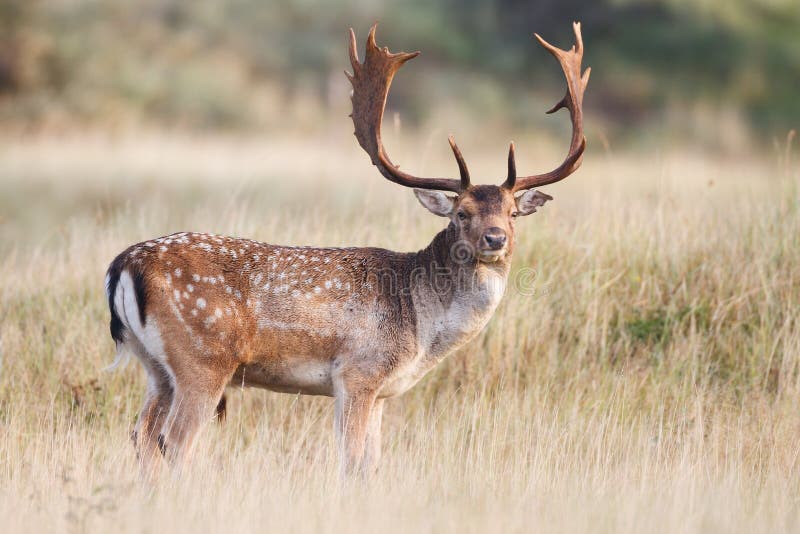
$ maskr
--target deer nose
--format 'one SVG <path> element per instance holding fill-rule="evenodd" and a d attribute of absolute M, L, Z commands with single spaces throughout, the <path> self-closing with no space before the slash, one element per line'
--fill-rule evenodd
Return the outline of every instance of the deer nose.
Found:
<path fill-rule="evenodd" d="M 501 228 L 495 227 L 491 227 L 483 234 L 483 239 L 488 248 L 492 250 L 500 250 L 505 246 L 507 238 L 505 232 Z"/>

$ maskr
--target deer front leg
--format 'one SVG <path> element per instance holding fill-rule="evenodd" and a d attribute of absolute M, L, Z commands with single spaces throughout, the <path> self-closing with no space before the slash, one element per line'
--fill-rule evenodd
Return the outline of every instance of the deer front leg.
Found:
<path fill-rule="evenodd" d="M 352 381 L 340 380 L 335 389 L 335 428 L 339 453 L 341 472 L 344 478 L 357 473 L 363 474 L 363 462 L 365 451 L 367 433 L 370 414 L 375 403 L 376 394 L 373 389 L 354 385 Z"/>
<path fill-rule="evenodd" d="M 366 474 L 374 474 L 377 470 L 381 457 L 381 428 L 384 399 L 376 399 L 370 412 L 367 427 L 365 450 L 363 462 L 363 469 Z"/>

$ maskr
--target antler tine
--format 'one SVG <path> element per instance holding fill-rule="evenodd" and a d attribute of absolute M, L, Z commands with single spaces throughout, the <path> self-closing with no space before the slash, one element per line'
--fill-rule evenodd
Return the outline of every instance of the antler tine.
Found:
<path fill-rule="evenodd" d="M 581 74 L 581 65 L 583 54 L 583 44 L 580 23 L 574 21 L 573 26 L 576 42 L 569 50 L 562 50 L 545 41 L 539 34 L 534 34 L 539 43 L 557 59 L 563 70 L 567 81 L 567 90 L 565 96 L 546 113 L 553 113 L 562 108 L 568 108 L 572 124 L 572 136 L 568 155 L 559 167 L 547 173 L 517 178 L 512 178 L 511 169 L 513 162 L 513 146 L 509 155 L 509 176 L 502 187 L 516 191 L 549 184 L 562 180 L 577 170 L 582 162 L 582 157 L 586 144 L 586 140 L 583 131 L 582 102 L 584 92 L 587 86 L 591 70 L 589 67 Z"/>
<path fill-rule="evenodd" d="M 505 184 L 508 184 L 509 187 L 513 189 L 516 179 L 515 147 L 513 140 L 509 145 L 508 162 L 508 171 L 507 178 Z"/>
<path fill-rule="evenodd" d="M 394 75 L 404 63 L 417 56 L 420 52 L 404 53 L 390 53 L 387 47 L 379 49 L 375 41 L 376 24 L 371 28 L 367 40 L 364 62 L 360 62 L 357 53 L 355 32 L 350 28 L 349 54 L 353 70 L 352 74 L 345 72 L 353 87 L 351 99 L 353 108 L 351 115 L 355 129 L 354 133 L 360 145 L 367 153 L 382 175 L 392 182 L 408 187 L 450 191 L 459 193 L 469 187 L 469 175 L 462 156 L 454 141 L 450 143 L 459 166 L 461 180 L 446 178 L 422 178 L 405 173 L 392 163 L 382 144 L 381 135 L 382 120 L 389 89 Z"/>
<path fill-rule="evenodd" d="M 470 175 L 466 163 L 460 150 L 455 141 L 454 137 L 451 135 L 447 138 L 458 165 L 460 174 L 460 185 L 462 190 L 466 190 L 470 184 Z"/>

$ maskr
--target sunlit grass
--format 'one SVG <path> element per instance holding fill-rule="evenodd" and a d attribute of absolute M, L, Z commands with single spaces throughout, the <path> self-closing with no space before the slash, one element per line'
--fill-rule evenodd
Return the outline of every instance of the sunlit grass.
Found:
<path fill-rule="evenodd" d="M 189 475 L 151 490 L 138 485 L 129 433 L 143 394 L 144 377 L 136 362 L 114 374 L 103 371 L 114 357 L 102 284 L 105 266 L 125 245 L 181 229 L 212 231 L 289 244 L 372 245 L 408 251 L 422 247 L 444 223 L 417 206 L 410 193 L 382 180 L 348 138 L 293 141 L 163 138 L 12 143 L 0 153 L 0 483 L 2 530 L 153 531 L 157 530 L 430 531 L 761 531 L 798 528 L 800 400 L 800 337 L 796 318 L 800 295 L 796 171 L 768 158 L 721 158 L 685 153 L 650 156 L 591 153 L 577 176 L 547 189 L 556 200 L 519 224 L 512 282 L 501 306 L 484 333 L 437 368 L 405 396 L 386 403 L 383 465 L 375 480 L 363 486 L 340 488 L 333 449 L 332 400 L 252 391 L 231 391 L 227 424 L 211 426 L 202 436 L 198 460 Z M 396 150 L 404 167 L 452 171 L 453 164 L 409 139 Z M 493 146 L 469 147 L 473 175 L 498 176 L 503 160 Z M 558 160 L 559 153 L 522 152 L 525 166 Z"/>

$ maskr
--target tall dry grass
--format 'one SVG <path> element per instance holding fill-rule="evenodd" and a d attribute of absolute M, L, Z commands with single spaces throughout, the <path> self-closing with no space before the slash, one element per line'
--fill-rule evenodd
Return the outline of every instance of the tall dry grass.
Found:
<path fill-rule="evenodd" d="M 420 249 L 443 223 L 415 204 L 411 194 L 381 180 L 349 138 L 323 137 L 307 142 L 241 139 L 147 138 L 5 141 L 0 150 L 0 528 L 4 531 L 433 531 L 741 532 L 797 530 L 800 523 L 800 334 L 796 317 L 800 301 L 797 172 L 787 160 L 746 156 L 721 158 L 689 153 L 619 154 L 593 151 L 576 177 L 547 189 L 556 200 L 519 224 L 511 287 L 491 323 L 478 338 L 444 362 L 405 396 L 387 403 L 383 462 L 375 480 L 343 490 L 337 479 L 330 400 L 252 391 L 232 391 L 228 423 L 207 428 L 191 473 L 150 490 L 138 484 L 128 435 L 143 393 L 143 374 L 135 363 L 116 373 L 103 372 L 113 355 L 102 283 L 106 263 L 128 243 L 183 229 L 228 233 L 288 244 L 375 245 L 398 249 Z M 411 138 L 394 150 L 406 168 L 453 171 L 444 151 Z M 504 153 L 500 141 L 465 146 L 475 176 L 499 176 Z M 557 152 L 522 150 L 520 168 L 545 167 L 560 156 Z"/>

